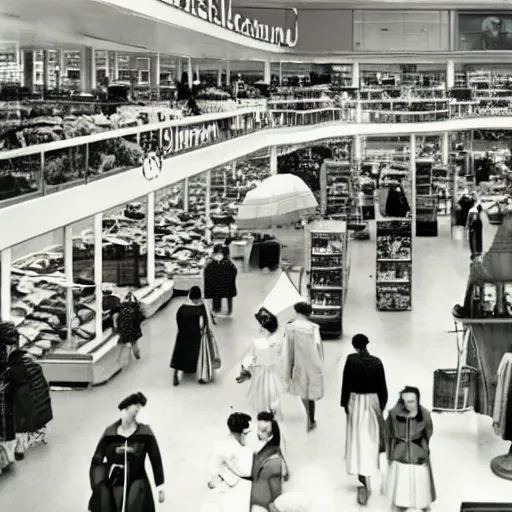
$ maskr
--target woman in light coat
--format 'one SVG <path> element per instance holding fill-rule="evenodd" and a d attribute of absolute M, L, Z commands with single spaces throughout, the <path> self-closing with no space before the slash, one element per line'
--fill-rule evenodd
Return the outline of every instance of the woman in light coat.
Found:
<path fill-rule="evenodd" d="M 322 341 L 320 335 L 319 326 L 310 320 L 312 306 L 305 302 L 295 304 L 295 310 L 297 314 L 297 318 L 286 326 L 283 351 L 284 357 L 285 377 L 290 393 L 300 397 L 306 409 L 308 432 L 316 427 L 315 414 L 315 402 L 323 397 L 324 391 L 323 358 L 324 360 Z"/>

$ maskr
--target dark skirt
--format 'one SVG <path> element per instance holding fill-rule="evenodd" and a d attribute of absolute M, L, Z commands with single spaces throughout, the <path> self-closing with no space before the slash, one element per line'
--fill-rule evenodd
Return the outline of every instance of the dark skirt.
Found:
<path fill-rule="evenodd" d="M 170 367 L 176 370 L 182 371 L 185 373 L 192 374 L 196 373 L 199 355 L 201 339 L 201 333 L 184 333 L 178 332 L 171 360 Z"/>

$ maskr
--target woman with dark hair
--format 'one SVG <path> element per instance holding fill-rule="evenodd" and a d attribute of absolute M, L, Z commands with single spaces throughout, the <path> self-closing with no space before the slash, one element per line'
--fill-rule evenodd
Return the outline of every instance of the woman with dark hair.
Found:
<path fill-rule="evenodd" d="M 180 382 L 179 372 L 190 374 L 194 374 L 198 373 L 198 367 L 202 337 L 206 330 L 210 329 L 211 323 L 208 309 L 203 302 L 201 290 L 198 286 L 193 286 L 189 292 L 187 301 L 179 307 L 176 315 L 177 327 L 178 331 L 170 365 L 174 372 L 173 382 L 174 386 L 178 386 Z M 201 383 L 201 375 L 198 375 Z"/>
<path fill-rule="evenodd" d="M 256 512 L 262 509 L 267 512 L 271 507 L 273 503 L 282 493 L 282 483 L 283 479 L 288 472 L 284 458 L 280 448 L 281 442 L 281 435 L 279 426 L 272 412 L 260 412 L 257 417 L 258 424 L 257 429 L 258 438 L 263 444 L 262 448 L 255 454 L 252 467 L 251 511 Z"/>
<path fill-rule="evenodd" d="M 139 302 L 133 294 L 130 291 L 123 302 L 121 303 L 116 323 L 119 336 L 118 344 L 131 346 L 135 358 L 140 360 L 140 351 L 138 345 L 138 341 L 142 336 L 141 324 L 145 317 L 143 313 Z"/>
<path fill-rule="evenodd" d="M 159 502 L 163 504 L 165 497 L 164 492 L 161 487 L 164 483 L 164 470 L 158 445 L 155 437 L 150 427 L 137 421 L 137 416 L 141 408 L 147 404 L 147 398 L 139 392 L 130 395 L 120 402 L 118 408 L 121 414 L 121 418 L 106 429 L 99 442 L 93 456 L 90 469 L 90 479 L 92 490 L 92 495 L 89 505 L 89 512 L 155 512 L 155 505 L 149 479 L 145 470 L 146 457 L 149 457 L 152 467 L 156 486 L 160 488 L 158 494 Z"/>
<path fill-rule="evenodd" d="M 370 483 L 370 477 L 379 472 L 379 461 L 380 453 L 385 451 L 385 426 L 383 414 L 388 398 L 388 394 L 384 368 L 380 359 L 370 354 L 367 348 L 369 341 L 365 334 L 356 334 L 352 339 L 352 344 L 356 352 L 348 356 L 344 368 L 340 403 L 347 415 L 346 454 L 346 465 L 348 474 L 357 476 L 363 487 L 358 490 L 358 500 L 362 505 L 366 504 L 371 492 Z"/>
<path fill-rule="evenodd" d="M 211 466 L 211 478 L 208 484 L 210 492 L 206 502 L 200 512 L 249 512 L 251 488 L 251 474 L 253 453 L 246 443 L 246 438 L 250 431 L 251 416 L 243 413 L 235 412 L 230 415 L 227 421 L 230 436 L 216 445 Z"/>
<path fill-rule="evenodd" d="M 247 354 L 242 361 L 240 375 L 237 379 L 238 384 L 250 378 L 250 384 L 248 393 L 251 410 L 255 413 L 262 411 L 271 411 L 275 414 L 279 415 L 281 411 L 281 398 L 284 388 L 280 373 L 281 367 L 281 336 L 277 336 L 278 322 L 276 316 L 268 316 L 261 320 L 261 327 L 262 335 L 254 340 Z"/>
<path fill-rule="evenodd" d="M 431 466 L 429 445 L 433 432 L 433 424 L 429 411 L 420 404 L 420 392 L 418 388 L 407 386 L 401 391 L 399 400 L 395 407 L 391 410 L 387 419 L 387 455 L 389 463 L 388 494 L 392 507 L 399 510 L 408 509 L 427 510 L 436 498 L 436 494 Z"/>
<path fill-rule="evenodd" d="M 323 397 L 324 391 L 323 361 L 324 357 L 323 348 L 319 326 L 310 320 L 312 309 L 311 305 L 305 302 L 295 304 L 296 319 L 286 326 L 283 353 L 285 369 L 285 377 L 291 393 L 300 397 L 306 411 L 308 432 L 316 427 L 315 412 L 315 402 Z"/>

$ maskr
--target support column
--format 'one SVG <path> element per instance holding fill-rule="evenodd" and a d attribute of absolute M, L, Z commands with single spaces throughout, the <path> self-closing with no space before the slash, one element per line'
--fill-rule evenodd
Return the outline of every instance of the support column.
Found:
<path fill-rule="evenodd" d="M 455 68 L 454 61 L 449 60 L 447 63 L 446 74 L 446 89 L 449 90 L 455 87 Z"/>
<path fill-rule="evenodd" d="M 93 48 L 89 47 L 84 47 L 81 51 L 80 69 L 81 91 L 86 93 L 90 93 L 94 89 L 96 88 L 96 71 L 95 52 Z"/>
<path fill-rule="evenodd" d="M 148 284 L 150 287 L 154 286 L 156 278 L 155 263 L 155 192 L 150 192 L 147 197 L 147 212 L 146 216 L 147 232 L 147 276 Z"/>
<path fill-rule="evenodd" d="M 282 66 L 283 64 L 281 60 L 279 63 L 279 78 L 278 76 L 279 82 L 279 86 L 282 86 L 283 80 L 283 71 Z"/>
<path fill-rule="evenodd" d="M 228 60 L 226 63 L 226 85 L 229 86 L 231 85 L 231 72 L 230 63 Z"/>
<path fill-rule="evenodd" d="M 356 119 L 355 120 L 358 124 L 362 123 L 362 111 L 361 100 L 358 94 L 358 97 L 356 101 L 356 110 L 355 115 Z"/>
<path fill-rule="evenodd" d="M 355 88 L 359 89 L 360 85 L 360 69 L 359 62 L 354 62 L 352 65 L 352 87 Z"/>
<path fill-rule="evenodd" d="M 11 318 L 11 278 L 12 256 L 12 248 L 6 248 L 0 252 L 0 273 L 1 277 L 0 288 L 0 305 L 1 309 L 0 313 L 2 322 L 8 322 Z"/>
<path fill-rule="evenodd" d="M 160 83 L 160 57 L 159 53 L 155 56 L 150 56 L 150 87 L 159 87 Z"/>
<path fill-rule="evenodd" d="M 99 213 L 94 216 L 94 224 L 93 228 L 94 232 L 94 272 L 95 294 L 96 301 L 95 304 L 95 334 L 96 338 L 101 340 L 103 336 L 103 292 L 102 288 L 103 280 L 103 242 L 102 238 L 103 232 L 103 213 Z"/>
<path fill-rule="evenodd" d="M 236 160 L 233 160 L 232 163 L 232 180 L 236 181 L 237 179 L 237 169 Z"/>
<path fill-rule="evenodd" d="M 416 191 L 416 136 L 411 134 L 410 139 L 410 154 L 409 158 L 410 160 L 411 182 L 411 206 L 412 228 L 412 236 L 414 240 L 416 233 L 416 212 L 417 208 Z"/>
<path fill-rule="evenodd" d="M 211 170 L 207 170 L 205 174 L 206 179 L 205 196 L 205 207 L 206 227 L 207 225 L 206 234 L 206 239 L 209 244 L 211 241 L 211 230 L 210 226 L 211 222 L 210 215 L 211 217 Z"/>
<path fill-rule="evenodd" d="M 66 317 L 67 327 L 67 340 L 66 345 L 70 350 L 74 350 L 76 346 L 72 331 L 71 320 L 74 313 L 73 292 L 73 285 L 74 281 L 73 276 L 73 225 L 66 225 L 64 228 L 64 269 L 66 288 L 66 309 L 67 313 Z"/>
<path fill-rule="evenodd" d="M 217 72 L 217 87 L 222 87 L 222 77 L 223 69 L 221 64 L 219 64 Z"/>
<path fill-rule="evenodd" d="M 269 61 L 265 61 L 264 64 L 264 75 L 263 80 L 265 83 L 266 84 L 270 85 L 271 81 L 271 62 Z"/>
<path fill-rule="evenodd" d="M 444 165 L 448 165 L 449 161 L 450 145 L 450 136 L 449 132 L 444 132 L 442 136 L 441 147 L 442 145 L 442 164 Z"/>
<path fill-rule="evenodd" d="M 355 135 L 354 138 L 353 142 L 354 152 L 354 160 L 359 163 L 362 159 L 362 139 L 361 135 Z"/>
<path fill-rule="evenodd" d="M 270 171 L 271 175 L 277 175 L 278 173 L 278 164 L 277 147 L 273 145 L 270 149 Z"/>
<path fill-rule="evenodd" d="M 198 64 L 196 64 L 195 69 L 195 80 L 200 81 L 200 69 Z"/>
<path fill-rule="evenodd" d="M 191 58 L 189 56 L 188 61 L 187 71 L 188 77 L 188 84 L 190 88 L 191 89 L 192 89 L 193 83 L 193 71 Z"/>
<path fill-rule="evenodd" d="M 118 52 L 114 52 L 114 66 L 112 79 L 114 82 L 118 81 L 119 77 L 119 57 Z"/>
<path fill-rule="evenodd" d="M 43 50 L 43 74 L 42 72 L 43 78 L 43 99 L 46 98 L 48 89 L 49 77 L 49 57 L 48 52 L 47 50 Z"/>
<path fill-rule="evenodd" d="M 34 88 L 34 54 L 32 50 L 24 50 L 22 58 L 23 58 L 23 78 L 24 76 L 23 83 L 24 87 L 27 87 L 32 93 Z"/>
<path fill-rule="evenodd" d="M 180 82 L 181 82 L 182 78 L 183 70 L 183 63 L 181 59 L 179 58 L 177 58 L 176 63 L 176 80 Z"/>
<path fill-rule="evenodd" d="M 183 210 L 188 213 L 189 207 L 189 179 L 185 178 L 183 182 Z"/>
<path fill-rule="evenodd" d="M 109 50 L 105 51 L 105 76 L 110 78 L 110 54 Z"/>

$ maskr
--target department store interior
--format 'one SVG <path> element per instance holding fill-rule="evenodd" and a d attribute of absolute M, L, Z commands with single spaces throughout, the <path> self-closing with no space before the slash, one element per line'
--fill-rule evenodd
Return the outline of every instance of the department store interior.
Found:
<path fill-rule="evenodd" d="M 340 402 L 343 369 L 355 334 L 364 333 L 386 369 L 390 411 L 406 385 L 421 390 L 421 405 L 431 412 L 434 431 L 429 447 L 436 492 L 430 511 L 512 511 L 512 376 L 504 370 L 512 358 L 512 16 L 499 2 L 433 2 L 436 11 L 416 2 L 370 0 L 358 10 L 348 1 L 287 0 L 206 2 L 149 1 L 125 6 L 117 1 L 9 0 L 0 16 L 0 350 L 5 324 L 15 328 L 19 347 L 37 362 L 49 387 L 53 417 L 42 430 L 17 433 L 12 454 L 2 419 L 9 407 L 8 365 L 0 353 L 0 510 L 30 512 L 86 510 L 91 493 L 88 467 L 101 435 L 119 417 L 118 402 L 139 390 L 148 398 L 139 418 L 153 428 L 165 469 L 165 502 L 154 505 L 158 511 L 200 511 L 207 496 L 213 444 L 227 434 L 226 420 L 233 411 L 248 412 L 248 384 L 237 382 L 242 362 L 262 330 L 256 316 L 262 309 L 288 322 L 289 306 L 304 300 L 312 305 L 311 320 L 320 327 L 324 354 L 324 397 L 316 404 L 317 428 L 308 432 L 302 402 L 289 392 L 282 395 L 282 429 L 290 475 L 283 484 L 284 493 L 300 492 L 308 501 L 292 511 L 391 511 L 384 468 L 366 505 L 357 504 L 357 480 L 345 471 L 346 417 Z M 222 360 L 211 383 L 203 386 L 187 375 L 177 387 L 169 364 L 177 335 L 177 312 L 194 286 L 204 289 L 205 269 L 217 244 L 226 245 L 238 271 L 233 313 L 211 325 Z M 142 314 L 139 358 L 121 342 L 116 310 L 107 305 L 114 296 L 119 303 L 136 301 Z M 128 507 L 122 512 L 154 512 Z"/>

